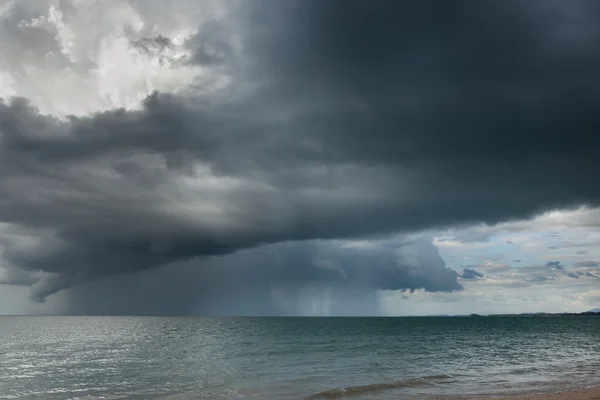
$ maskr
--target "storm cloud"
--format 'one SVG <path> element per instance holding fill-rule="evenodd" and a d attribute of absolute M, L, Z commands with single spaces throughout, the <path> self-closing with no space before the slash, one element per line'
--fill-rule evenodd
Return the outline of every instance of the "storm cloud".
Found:
<path fill-rule="evenodd" d="M 358 239 L 480 222 L 491 224 L 528 217 L 545 210 L 581 205 L 598 206 L 600 194 L 597 184 L 600 117 L 597 112 L 600 96 L 600 5 L 592 1 L 551 2 L 528 4 L 517 1 L 400 2 L 388 1 L 258 1 L 225 3 L 232 7 L 226 17 L 200 24 L 179 46 L 169 34 L 152 35 L 142 29 L 125 43 L 148 58 L 169 49 L 166 68 L 201 68 L 202 72 L 181 91 L 158 90 L 142 99 L 138 107 L 110 108 L 68 116 L 45 113 L 35 98 L 11 97 L 0 102 L 0 242 L 7 283 L 32 285 L 34 298 L 40 300 L 56 291 L 106 276 L 149 269 L 190 260 L 222 256 L 225 261 L 256 248 L 268 253 L 274 246 L 293 243 L 284 262 L 293 279 L 362 286 L 375 290 L 461 290 L 455 274 L 433 259 L 412 269 L 399 268 L 387 255 L 371 262 L 353 249 L 344 249 L 335 268 L 313 267 L 306 260 L 315 240 Z M 21 36 L 12 26 L 30 19 L 17 6 L 6 19 L 2 32 Z M 35 52 L 66 52 L 58 44 L 37 34 Z M 275 279 L 282 270 L 266 268 L 255 274 L 256 281 Z M 141 16 L 160 5 L 133 2 Z M 176 9 L 183 12 L 194 5 L 182 1 Z M 14 72 L 18 59 L 1 67 Z M 184 58 L 174 58 L 178 51 L 189 51 Z M 426 273 L 428 264 L 438 265 L 432 273 Z"/>
<path fill-rule="evenodd" d="M 307 241 L 299 243 L 281 243 L 244 250 L 229 255 L 192 260 L 139 274 L 127 274 L 86 283 L 67 292 L 70 306 L 68 312 L 106 314 L 122 313 L 137 314 L 162 314 L 167 313 L 217 315 L 380 315 L 383 311 L 379 305 L 378 292 L 382 290 L 411 292 L 420 289 L 432 292 L 448 292 L 462 289 L 453 270 L 446 268 L 436 248 L 426 238 L 398 243 L 393 249 L 379 244 L 366 247 L 328 241 Z"/>

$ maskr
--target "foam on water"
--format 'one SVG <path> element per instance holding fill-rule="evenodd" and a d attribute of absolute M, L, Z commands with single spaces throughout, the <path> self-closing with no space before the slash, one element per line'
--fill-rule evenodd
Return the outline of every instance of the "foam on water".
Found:
<path fill-rule="evenodd" d="M 438 383 L 451 380 L 452 376 L 444 374 L 440 375 L 428 376 L 425 377 L 409 379 L 399 381 L 382 383 L 376 383 L 356 386 L 352 386 L 345 388 L 339 388 L 327 390 L 308 396 L 306 400 L 317 399 L 334 399 L 350 397 L 359 395 L 370 394 L 393 389 L 412 388 L 429 386 Z"/>

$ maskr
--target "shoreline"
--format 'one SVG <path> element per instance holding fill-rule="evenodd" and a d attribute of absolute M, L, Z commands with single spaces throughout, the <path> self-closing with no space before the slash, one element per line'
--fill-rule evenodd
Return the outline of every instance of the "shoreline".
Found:
<path fill-rule="evenodd" d="M 501 400 L 600 400 L 600 386 L 596 387 L 570 390 L 562 392 L 525 395 L 495 398 Z"/>

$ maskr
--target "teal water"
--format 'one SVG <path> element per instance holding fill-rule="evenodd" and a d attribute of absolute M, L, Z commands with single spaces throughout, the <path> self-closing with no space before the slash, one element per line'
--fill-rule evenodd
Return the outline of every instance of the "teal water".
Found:
<path fill-rule="evenodd" d="M 600 384 L 600 317 L 533 318 L 500 317 L 478 318 L 183 318 L 161 317 L 0 317 L 0 399 L 276 399 L 307 399 L 332 398 L 377 399 L 432 398 L 438 396 L 489 396 L 552 391 Z"/>

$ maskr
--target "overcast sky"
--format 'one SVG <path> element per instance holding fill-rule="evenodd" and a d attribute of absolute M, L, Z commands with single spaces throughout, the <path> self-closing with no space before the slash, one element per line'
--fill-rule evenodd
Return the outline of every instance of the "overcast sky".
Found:
<path fill-rule="evenodd" d="M 266 315 L 404 315 L 586 310 L 600 306 L 600 157 L 600 3 L 593 0 L 526 2 L 518 0 L 497 1 L 213 0 L 18 1 L 0 0 L 0 313 L 207 314 Z"/>

